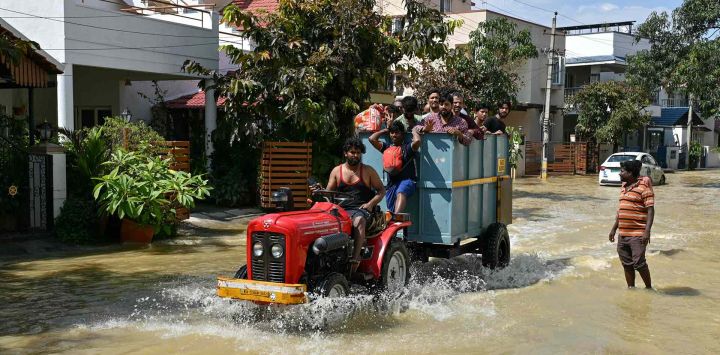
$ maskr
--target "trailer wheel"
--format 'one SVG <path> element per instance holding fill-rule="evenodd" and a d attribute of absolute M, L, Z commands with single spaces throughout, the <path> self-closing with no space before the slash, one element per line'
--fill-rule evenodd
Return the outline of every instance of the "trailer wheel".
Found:
<path fill-rule="evenodd" d="M 409 282 L 410 276 L 409 268 L 410 264 L 410 257 L 404 242 L 394 237 L 390 242 L 384 255 L 383 260 L 380 278 L 378 285 L 380 290 L 396 291 L 406 287 Z"/>
<path fill-rule="evenodd" d="M 510 242 L 508 232 L 506 226 L 501 223 L 494 223 L 488 227 L 485 233 L 482 254 L 482 262 L 483 266 L 493 269 L 497 267 L 501 268 L 507 266 L 510 260 Z"/>
<path fill-rule="evenodd" d="M 239 268 L 234 277 L 236 279 L 247 279 L 248 277 L 247 269 L 247 265 L 243 265 L 243 266 Z"/>
<path fill-rule="evenodd" d="M 350 290 L 349 284 L 347 280 L 343 275 L 339 273 L 333 272 L 324 277 L 317 285 L 314 290 L 315 293 L 321 296 L 328 297 L 343 297 L 348 295 Z"/>

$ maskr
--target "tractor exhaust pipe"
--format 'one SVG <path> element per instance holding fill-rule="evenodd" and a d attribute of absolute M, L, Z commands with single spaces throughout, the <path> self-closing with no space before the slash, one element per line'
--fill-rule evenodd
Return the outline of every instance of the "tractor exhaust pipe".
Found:
<path fill-rule="evenodd" d="M 316 239 L 312 247 L 314 253 L 318 255 L 342 248 L 348 246 L 350 242 L 350 236 L 344 233 L 338 233 L 321 237 Z"/>

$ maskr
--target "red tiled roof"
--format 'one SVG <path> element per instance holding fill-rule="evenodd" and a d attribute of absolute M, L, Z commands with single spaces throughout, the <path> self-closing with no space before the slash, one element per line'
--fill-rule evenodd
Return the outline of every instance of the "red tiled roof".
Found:
<path fill-rule="evenodd" d="M 233 3 L 241 9 L 256 13 L 263 10 L 269 13 L 275 12 L 279 7 L 279 0 L 234 0 Z"/>
<path fill-rule="evenodd" d="M 184 109 L 188 108 L 192 109 L 203 108 L 205 105 L 205 92 L 203 91 L 196 92 L 198 93 L 183 96 L 172 100 L 166 101 L 166 107 L 173 109 Z M 217 106 L 221 106 L 225 103 L 226 99 L 225 97 L 219 97 L 217 100 Z"/>

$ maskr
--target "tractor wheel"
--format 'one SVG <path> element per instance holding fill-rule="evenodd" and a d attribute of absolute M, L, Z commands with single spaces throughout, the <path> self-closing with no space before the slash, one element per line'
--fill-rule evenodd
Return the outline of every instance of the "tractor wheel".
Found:
<path fill-rule="evenodd" d="M 410 257 L 404 242 L 394 237 L 390 242 L 384 255 L 383 260 L 380 278 L 378 285 L 379 289 L 385 291 L 397 291 L 407 286 L 409 282 L 410 276 L 409 265 L 410 267 Z"/>
<path fill-rule="evenodd" d="M 485 233 L 482 254 L 482 262 L 483 266 L 493 269 L 497 267 L 503 268 L 509 264 L 510 258 L 510 242 L 508 232 L 506 226 L 500 223 L 494 223 L 488 227 Z"/>
<path fill-rule="evenodd" d="M 234 277 L 236 279 L 246 279 L 248 278 L 247 265 L 243 265 L 243 266 L 239 268 Z"/>
<path fill-rule="evenodd" d="M 343 297 L 348 295 L 350 290 L 349 284 L 347 280 L 343 275 L 339 273 L 333 272 L 324 277 L 317 285 L 314 290 L 314 293 L 321 296 L 328 297 Z"/>

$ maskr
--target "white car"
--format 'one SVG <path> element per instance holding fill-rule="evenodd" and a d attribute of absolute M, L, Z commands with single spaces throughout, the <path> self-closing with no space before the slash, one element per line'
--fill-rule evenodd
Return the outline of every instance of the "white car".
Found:
<path fill-rule="evenodd" d="M 638 160 L 642 162 L 642 166 L 640 171 L 640 175 L 650 177 L 653 185 L 663 185 L 666 181 L 665 175 L 662 169 L 651 155 L 643 152 L 621 152 L 610 155 L 600 167 L 598 179 L 600 185 L 621 185 L 620 172 L 620 163 L 629 160 Z"/>

